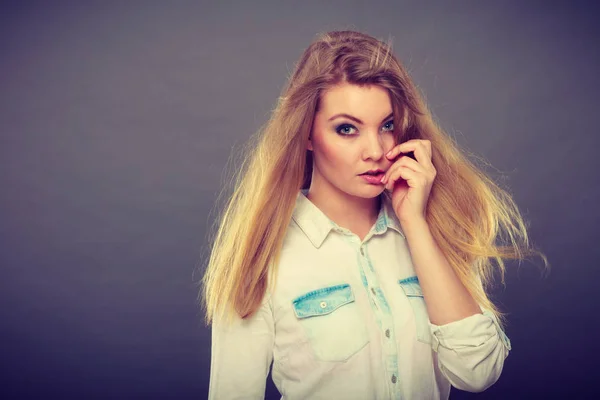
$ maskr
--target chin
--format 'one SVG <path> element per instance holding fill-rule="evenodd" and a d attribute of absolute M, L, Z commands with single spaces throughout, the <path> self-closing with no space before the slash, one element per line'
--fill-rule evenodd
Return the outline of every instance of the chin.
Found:
<path fill-rule="evenodd" d="M 365 185 L 367 186 L 360 189 L 353 190 L 352 192 L 346 192 L 349 194 L 357 197 L 366 198 L 374 198 L 378 196 L 385 191 L 385 185 Z"/>
<path fill-rule="evenodd" d="M 385 186 L 383 185 L 379 185 L 381 186 L 376 186 L 370 189 L 369 192 L 373 194 L 368 197 L 374 198 L 372 197 L 376 197 L 383 193 L 385 190 Z"/>

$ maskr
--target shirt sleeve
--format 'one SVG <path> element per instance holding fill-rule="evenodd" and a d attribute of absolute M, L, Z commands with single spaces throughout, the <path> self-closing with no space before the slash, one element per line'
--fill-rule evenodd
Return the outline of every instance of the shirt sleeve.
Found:
<path fill-rule="evenodd" d="M 476 314 L 454 322 L 439 326 L 429 322 L 432 334 L 432 349 L 438 353 L 438 365 L 441 371 L 455 388 L 471 392 L 482 392 L 494 384 L 499 378 L 503 368 L 504 361 L 512 347 L 509 339 L 500 327 L 496 318 L 491 312 L 482 308 L 482 314 Z"/>
<path fill-rule="evenodd" d="M 210 379 L 208 400 L 250 399 L 264 399 L 266 386 L 266 380 L 273 357 L 274 331 L 274 322 L 271 304 L 270 300 L 264 302 L 254 315 L 246 319 L 236 316 L 233 323 L 227 327 L 219 321 L 215 319 L 212 324 L 212 333 Z"/>

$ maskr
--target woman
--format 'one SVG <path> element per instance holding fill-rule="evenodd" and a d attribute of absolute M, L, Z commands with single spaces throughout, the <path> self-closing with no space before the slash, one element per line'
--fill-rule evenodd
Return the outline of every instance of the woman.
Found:
<path fill-rule="evenodd" d="M 271 362 L 273 381 L 285 399 L 448 399 L 451 386 L 471 392 L 483 391 L 497 381 L 512 345 L 503 330 L 502 315 L 484 291 L 494 273 L 489 259 L 497 259 L 504 280 L 503 258 L 519 259 L 531 253 L 523 220 L 510 196 L 472 165 L 436 124 L 407 73 L 386 44 L 365 34 L 347 30 L 322 34 L 304 51 L 269 121 L 250 149 L 235 183 L 235 189 L 223 213 L 203 281 L 207 323 L 212 323 L 212 354 L 209 399 L 263 398 Z M 501 226 L 509 234 L 510 246 L 495 245 Z"/>

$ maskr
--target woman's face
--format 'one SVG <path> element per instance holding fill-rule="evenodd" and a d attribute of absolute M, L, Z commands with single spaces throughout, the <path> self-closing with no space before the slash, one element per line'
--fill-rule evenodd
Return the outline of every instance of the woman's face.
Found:
<path fill-rule="evenodd" d="M 353 196 L 372 198 L 383 192 L 385 185 L 369 183 L 361 174 L 369 170 L 380 169 L 385 172 L 393 164 L 384 155 L 394 147 L 392 104 L 387 90 L 375 85 L 361 87 L 353 84 L 345 83 L 334 86 L 322 93 L 320 101 L 320 110 L 316 113 L 307 149 L 313 151 L 313 171 L 311 188 L 331 194 L 338 190 Z"/>

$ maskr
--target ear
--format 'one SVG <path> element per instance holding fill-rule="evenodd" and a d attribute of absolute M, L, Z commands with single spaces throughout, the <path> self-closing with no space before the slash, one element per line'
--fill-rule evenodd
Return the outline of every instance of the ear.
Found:
<path fill-rule="evenodd" d="M 307 143 L 307 150 L 313 151 L 313 148 L 311 136 L 310 135 Z"/>

